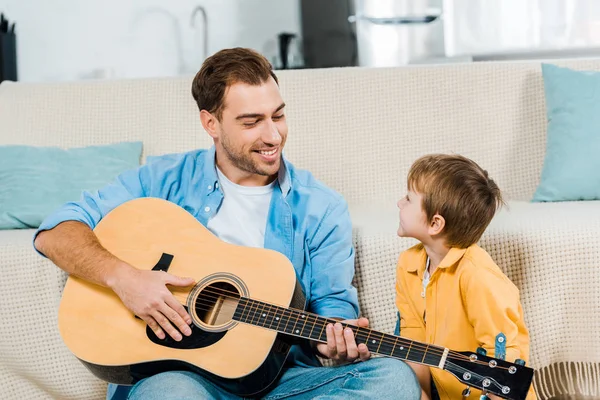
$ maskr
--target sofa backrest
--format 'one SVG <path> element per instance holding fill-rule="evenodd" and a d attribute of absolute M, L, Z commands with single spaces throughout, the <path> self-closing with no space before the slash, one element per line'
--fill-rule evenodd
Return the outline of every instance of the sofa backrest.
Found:
<path fill-rule="evenodd" d="M 372 69 L 360 68 L 278 71 L 283 98 L 286 103 L 290 132 L 285 154 L 298 167 L 309 169 L 320 179 L 343 194 L 350 203 L 393 203 L 405 190 L 406 174 L 412 162 L 422 155 L 434 152 L 454 152 L 470 157 L 481 164 L 497 182 L 510 200 L 530 200 L 538 182 L 545 152 L 546 119 L 543 85 L 539 60 L 524 62 L 498 62 Z M 144 143 L 144 156 L 191 150 L 213 144 L 200 125 L 198 111 L 190 92 L 192 77 L 41 84 L 3 82 L 0 86 L 0 144 L 21 144 L 72 147 L 141 139 Z M 600 60 L 559 60 L 552 63 L 578 69 L 600 70 Z"/>

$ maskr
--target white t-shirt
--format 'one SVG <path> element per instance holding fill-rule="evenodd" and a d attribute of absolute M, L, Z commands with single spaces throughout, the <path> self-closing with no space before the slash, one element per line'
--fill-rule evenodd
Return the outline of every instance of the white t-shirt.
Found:
<path fill-rule="evenodd" d="M 225 242 L 238 245 L 263 248 L 266 224 L 275 181 L 266 186 L 252 187 L 238 185 L 232 182 L 217 168 L 217 174 L 224 197 L 216 215 L 209 220 L 207 227 L 211 232 Z"/>

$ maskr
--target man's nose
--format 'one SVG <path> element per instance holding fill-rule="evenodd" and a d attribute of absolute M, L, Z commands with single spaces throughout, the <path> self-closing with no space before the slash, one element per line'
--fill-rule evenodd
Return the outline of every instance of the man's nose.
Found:
<path fill-rule="evenodd" d="M 281 143 L 282 139 L 278 129 L 276 125 L 273 121 L 269 121 L 266 125 L 262 137 L 263 142 L 269 144 L 274 145 L 278 145 Z"/>

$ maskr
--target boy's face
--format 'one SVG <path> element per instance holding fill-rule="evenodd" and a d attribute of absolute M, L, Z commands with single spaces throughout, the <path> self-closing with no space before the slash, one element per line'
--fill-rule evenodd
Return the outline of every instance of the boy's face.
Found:
<path fill-rule="evenodd" d="M 397 202 L 399 210 L 399 227 L 397 233 L 399 237 L 411 237 L 421 241 L 426 240 L 429 236 L 429 226 L 426 215 L 422 207 L 422 195 L 409 189 L 406 196 Z"/>

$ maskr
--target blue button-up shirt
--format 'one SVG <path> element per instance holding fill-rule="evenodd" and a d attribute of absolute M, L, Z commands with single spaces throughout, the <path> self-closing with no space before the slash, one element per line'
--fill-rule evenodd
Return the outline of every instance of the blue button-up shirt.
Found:
<path fill-rule="evenodd" d="M 274 189 L 265 230 L 264 247 L 284 254 L 292 263 L 305 292 L 309 311 L 327 317 L 350 319 L 357 318 L 359 309 L 356 290 L 351 284 L 354 273 L 354 251 L 352 243 L 352 228 L 346 202 L 341 196 L 318 181 L 307 171 L 296 169 L 284 158 Z M 119 205 L 134 198 L 154 197 L 168 200 L 184 208 L 205 226 L 218 211 L 224 195 L 219 188 L 215 162 L 215 150 L 212 146 L 209 150 L 198 150 L 186 153 L 154 157 L 151 161 L 137 169 L 124 172 L 111 184 L 96 192 L 84 192 L 81 201 L 68 203 L 44 220 L 38 231 L 51 229 L 63 221 L 74 220 L 84 222 L 93 229 L 106 214 Z M 292 348 L 290 359 L 296 365 L 318 365 L 315 357 L 307 343 Z"/>

